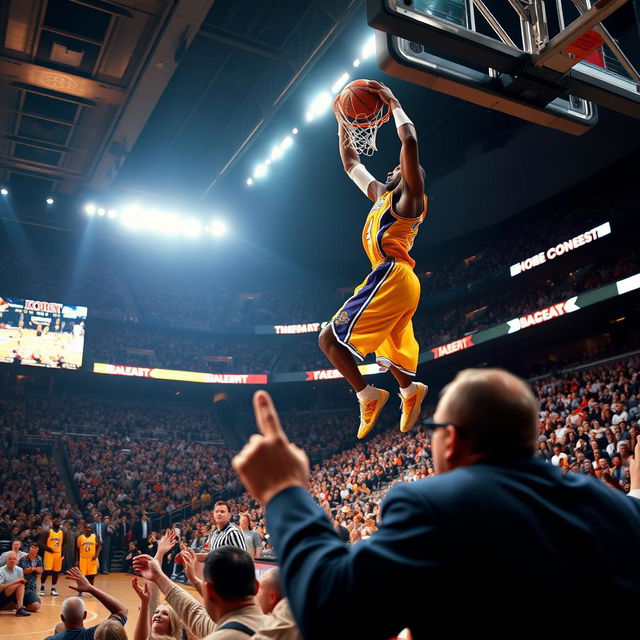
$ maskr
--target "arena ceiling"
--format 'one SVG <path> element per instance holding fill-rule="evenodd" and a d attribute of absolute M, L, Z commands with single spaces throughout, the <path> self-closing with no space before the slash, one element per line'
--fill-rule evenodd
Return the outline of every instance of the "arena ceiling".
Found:
<path fill-rule="evenodd" d="M 302 130 L 294 148 L 263 184 L 249 189 L 244 182 L 255 164 L 290 125 L 302 122 L 305 102 L 352 60 L 369 34 L 363 1 L 349 0 L 9 0 L 0 4 L 0 56 L 0 180 L 35 191 L 68 195 L 112 191 L 158 199 L 168 197 L 228 213 L 240 236 L 269 252 L 263 257 L 283 256 L 293 261 L 330 262 L 357 255 L 361 220 L 368 204 L 344 177 L 337 155 L 335 125 L 330 116 Z M 361 74 L 386 82 L 395 90 L 418 127 L 423 161 L 429 177 L 430 221 L 417 244 L 439 241 L 500 220 L 582 180 L 637 148 L 640 140 L 639 122 L 603 112 L 599 127 L 579 138 L 539 127 L 389 78 L 371 63 Z M 368 163 L 380 175 L 396 162 L 397 141 L 390 125 L 380 133 L 380 152 Z"/>

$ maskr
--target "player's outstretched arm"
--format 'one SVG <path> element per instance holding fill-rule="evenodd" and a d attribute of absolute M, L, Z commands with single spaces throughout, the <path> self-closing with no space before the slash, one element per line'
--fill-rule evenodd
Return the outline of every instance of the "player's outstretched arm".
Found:
<path fill-rule="evenodd" d="M 387 105 L 393 116 L 397 129 L 398 136 L 402 144 L 400 155 L 400 167 L 403 185 L 403 192 L 397 207 L 399 215 L 406 217 L 417 217 L 421 215 L 424 204 L 424 191 L 425 187 L 423 171 L 420 166 L 417 135 L 415 127 L 402 108 L 400 103 L 390 89 L 381 83 L 370 81 L 371 87 Z"/>
<path fill-rule="evenodd" d="M 344 170 L 350 178 L 368 198 L 375 202 L 380 196 L 384 190 L 384 185 L 375 179 L 368 171 L 361 162 L 359 155 L 353 146 L 344 125 L 340 120 L 338 115 L 334 109 L 338 123 L 339 151 Z"/>

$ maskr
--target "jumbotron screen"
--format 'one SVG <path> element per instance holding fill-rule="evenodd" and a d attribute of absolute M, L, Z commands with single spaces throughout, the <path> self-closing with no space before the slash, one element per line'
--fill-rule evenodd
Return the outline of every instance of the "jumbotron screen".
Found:
<path fill-rule="evenodd" d="M 57 302 L 30 299 L 8 298 L 0 297 L 0 362 L 54 368 L 79 369 L 82 365 L 87 308 L 82 306 L 72 306 Z"/>

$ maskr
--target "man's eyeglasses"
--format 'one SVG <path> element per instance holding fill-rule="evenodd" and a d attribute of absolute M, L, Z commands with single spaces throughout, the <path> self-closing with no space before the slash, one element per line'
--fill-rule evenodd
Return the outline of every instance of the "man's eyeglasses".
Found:
<path fill-rule="evenodd" d="M 433 418 L 429 418 L 425 420 L 424 419 L 423 423 L 425 430 L 429 435 L 431 437 L 436 429 L 442 427 L 452 426 L 459 432 L 461 437 L 466 437 L 468 434 L 467 430 L 455 424 L 450 422 L 444 423 L 438 422 L 434 422 Z"/>

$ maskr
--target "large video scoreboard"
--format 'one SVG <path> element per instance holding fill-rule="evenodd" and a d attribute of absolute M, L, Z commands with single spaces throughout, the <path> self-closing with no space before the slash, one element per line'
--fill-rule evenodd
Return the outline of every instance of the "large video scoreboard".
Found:
<path fill-rule="evenodd" d="M 53 368 L 78 369 L 82 366 L 87 308 L 82 306 L 72 306 L 57 302 L 0 296 L 0 362 Z"/>

